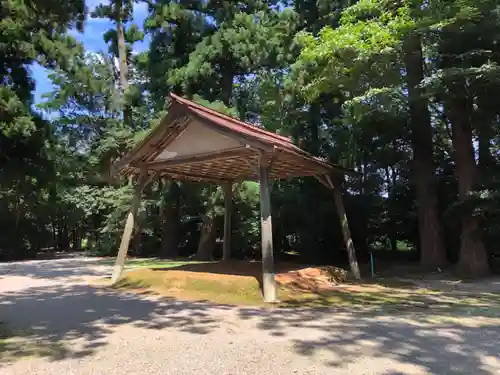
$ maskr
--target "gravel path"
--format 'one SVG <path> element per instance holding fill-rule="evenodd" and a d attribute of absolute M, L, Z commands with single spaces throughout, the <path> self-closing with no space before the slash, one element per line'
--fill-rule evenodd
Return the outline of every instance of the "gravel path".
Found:
<path fill-rule="evenodd" d="M 99 266 L 93 259 L 74 259 L 0 264 L 0 319 L 13 329 L 28 329 L 8 358 L 3 358 L 0 350 L 0 374 L 72 374 L 76 375 L 124 373 L 128 375 L 201 374 L 231 375 L 242 374 L 351 374 L 355 375 L 368 374 L 399 375 L 406 374 L 465 374 L 483 375 L 500 373 L 500 326 L 484 320 L 466 319 L 461 323 L 430 323 L 418 317 L 372 316 L 362 313 L 345 313 L 329 309 L 276 309 L 240 308 L 201 302 L 183 302 L 170 299 L 116 292 L 89 286 L 87 280 L 111 273 L 111 266 Z"/>

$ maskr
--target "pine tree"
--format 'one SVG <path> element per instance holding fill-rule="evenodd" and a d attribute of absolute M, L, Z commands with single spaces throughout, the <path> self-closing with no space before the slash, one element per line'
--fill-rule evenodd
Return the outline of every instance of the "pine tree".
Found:
<path fill-rule="evenodd" d="M 54 128 L 34 110 L 33 92 L 36 84 L 32 78 L 31 65 L 38 64 L 46 68 L 65 67 L 76 49 L 80 48 L 72 37 L 66 34 L 67 30 L 75 27 L 81 30 L 84 17 L 84 2 L 80 0 L 72 1 L 53 1 L 49 4 L 41 1 L 22 2 L 13 0 L 5 0 L 0 5 L 0 83 L 0 170 L 0 214 L 3 231 L 9 235 L 0 237 L 0 256 L 14 257 L 32 255 L 43 246 L 45 239 L 50 236 L 48 218 L 51 211 L 49 194 L 55 174 L 50 158 L 50 149 L 52 144 Z"/>
<path fill-rule="evenodd" d="M 132 127 L 132 111 L 130 103 L 130 95 L 129 91 L 130 81 L 130 67 L 132 47 L 133 43 L 143 39 L 143 34 L 135 24 L 131 24 L 127 30 L 126 27 L 127 23 L 132 21 L 133 1 L 129 0 L 116 0 L 107 5 L 99 4 L 92 13 L 92 17 L 97 18 L 107 18 L 115 23 L 115 29 L 107 32 L 104 36 L 104 40 L 110 44 L 110 53 L 118 59 L 119 81 L 122 93 L 123 107 L 123 116 L 124 122 L 127 126 Z"/>

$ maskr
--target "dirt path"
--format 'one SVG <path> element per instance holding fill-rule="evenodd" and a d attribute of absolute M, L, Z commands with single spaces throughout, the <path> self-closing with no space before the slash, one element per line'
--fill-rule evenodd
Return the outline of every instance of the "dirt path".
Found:
<path fill-rule="evenodd" d="M 319 309 L 279 309 L 239 308 L 202 302 L 183 302 L 165 298 L 156 298 L 95 288 L 88 285 L 87 280 L 109 274 L 111 266 L 98 266 L 92 259 L 63 260 L 0 264 L 0 319 L 21 336 L 3 344 L 4 356 L 0 351 L 0 374 L 108 374 L 120 372 L 130 374 L 219 374 L 224 375 L 247 374 L 377 374 L 390 375 L 413 374 L 468 374 L 483 375 L 500 373 L 500 324 L 490 318 L 477 316 L 467 317 L 451 322 L 443 317 L 430 322 L 428 318 L 431 312 L 408 315 L 349 313 L 331 308 Z"/>

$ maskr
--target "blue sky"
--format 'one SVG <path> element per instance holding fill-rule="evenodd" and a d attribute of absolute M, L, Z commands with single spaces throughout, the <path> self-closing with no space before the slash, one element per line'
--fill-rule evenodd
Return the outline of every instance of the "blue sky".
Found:
<path fill-rule="evenodd" d="M 108 29 L 113 28 L 113 23 L 105 19 L 93 19 L 89 16 L 86 21 L 83 34 L 76 32 L 71 33 L 78 41 L 82 42 L 86 50 L 94 52 L 107 51 L 107 46 L 103 40 L 103 35 Z M 52 91 L 52 86 L 48 76 L 48 72 L 43 68 L 38 65 L 32 67 L 33 78 L 36 80 L 35 102 L 40 103 L 42 94 Z M 142 28 L 143 23 L 147 15 L 147 3 L 134 4 L 133 22 L 137 24 Z M 148 48 L 149 42 L 146 36 L 145 41 L 135 43 L 133 49 L 138 52 L 144 51 Z M 89 10 L 91 11 L 100 3 L 107 5 L 108 1 L 91 0 L 87 0 L 86 3 Z"/>

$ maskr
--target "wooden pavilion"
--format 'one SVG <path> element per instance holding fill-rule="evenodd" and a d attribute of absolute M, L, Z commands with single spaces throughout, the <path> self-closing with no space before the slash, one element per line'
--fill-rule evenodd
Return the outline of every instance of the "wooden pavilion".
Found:
<path fill-rule="evenodd" d="M 149 181 L 158 176 L 174 180 L 217 183 L 224 187 L 225 201 L 223 252 L 223 260 L 229 259 L 230 252 L 232 187 L 234 182 L 249 180 L 259 180 L 260 186 L 263 292 L 265 302 L 272 302 L 276 300 L 276 289 L 274 273 L 273 247 L 269 180 L 306 176 L 314 176 L 324 185 L 333 191 L 335 202 L 340 219 L 345 242 L 353 272 L 358 279 L 359 272 L 340 190 L 333 185 L 333 174 L 341 175 L 343 170 L 307 153 L 292 143 L 290 139 L 243 122 L 212 110 L 173 94 L 169 94 L 171 101 L 168 113 L 158 126 L 134 149 L 113 165 L 114 170 L 126 175 L 137 175 L 134 196 L 125 226 L 112 279 L 113 284 L 117 281 L 122 273 L 136 218 L 142 191 Z"/>

